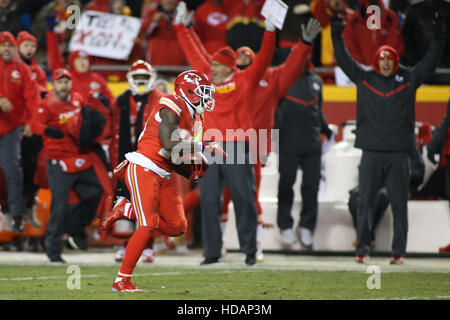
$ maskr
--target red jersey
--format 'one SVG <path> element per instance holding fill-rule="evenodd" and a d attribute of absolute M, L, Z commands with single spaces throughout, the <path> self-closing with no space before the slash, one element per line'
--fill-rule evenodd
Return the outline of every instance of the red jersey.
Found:
<path fill-rule="evenodd" d="M 159 131 L 161 120 L 159 113 L 161 109 L 165 108 L 171 111 L 179 118 L 178 127 L 188 131 L 190 136 L 193 136 L 193 130 L 195 114 L 193 110 L 180 98 L 179 98 L 174 95 L 166 95 L 160 99 L 158 104 L 154 108 L 147 121 L 138 141 L 137 153 L 143 155 L 157 166 L 156 171 L 150 168 L 157 173 L 158 169 L 162 169 L 168 173 L 173 172 L 173 164 L 171 160 L 171 153 L 163 148 L 159 135 Z M 128 156 L 127 159 L 133 162 Z"/>

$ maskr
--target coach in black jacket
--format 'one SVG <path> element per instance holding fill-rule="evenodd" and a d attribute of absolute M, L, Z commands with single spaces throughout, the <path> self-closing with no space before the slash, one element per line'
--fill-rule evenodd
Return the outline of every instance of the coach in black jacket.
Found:
<path fill-rule="evenodd" d="M 435 37 L 425 57 L 410 70 L 399 66 L 399 58 L 395 50 L 388 46 L 382 46 L 375 55 L 373 69 L 368 70 L 353 60 L 346 49 L 341 33 L 344 27 L 340 17 L 334 16 L 331 23 L 333 44 L 337 63 L 351 80 L 357 85 L 357 123 L 355 147 L 363 150 L 359 173 L 360 200 L 358 212 L 356 262 L 365 262 L 370 251 L 371 223 L 372 209 L 377 192 L 384 185 L 387 190 L 393 213 L 394 231 L 391 264 L 402 263 L 406 248 L 408 224 L 407 211 L 408 189 L 411 169 L 409 155 L 415 147 L 415 102 L 416 90 L 424 80 L 436 68 L 446 38 L 442 19 L 434 20 Z"/>
<path fill-rule="evenodd" d="M 302 179 L 301 188 L 302 206 L 299 225 L 296 229 L 297 236 L 301 244 L 308 249 L 312 248 L 312 236 L 316 226 L 318 206 L 318 195 L 321 172 L 321 133 L 324 133 L 329 140 L 333 132 L 329 129 L 322 110 L 322 79 L 312 72 L 312 64 L 308 62 L 305 72 L 298 78 L 280 102 L 276 115 L 276 125 L 279 130 L 279 168 L 280 176 L 278 190 L 278 201 L 277 224 L 281 231 L 283 242 L 288 245 L 293 244 L 295 240 L 295 236 L 292 230 L 293 222 L 291 211 L 294 193 L 292 188 L 296 178 L 298 166 L 302 169 Z"/>

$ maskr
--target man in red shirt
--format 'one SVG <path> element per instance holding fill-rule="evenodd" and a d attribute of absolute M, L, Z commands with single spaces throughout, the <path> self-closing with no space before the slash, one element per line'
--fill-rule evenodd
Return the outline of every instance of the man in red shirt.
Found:
<path fill-rule="evenodd" d="M 16 40 L 17 42 L 18 52 L 21 59 L 23 61 L 30 67 L 32 74 L 32 78 L 37 82 L 38 88 L 42 98 L 47 91 L 47 76 L 44 70 L 38 65 L 36 61 L 35 56 L 38 46 L 37 39 L 33 35 L 26 31 L 21 31 L 18 35 Z"/>
<path fill-rule="evenodd" d="M 9 209 L 14 220 L 13 231 L 18 232 L 24 232 L 23 217 L 26 211 L 26 207 L 23 195 L 23 171 L 20 164 L 21 152 L 21 143 L 23 135 L 31 135 L 30 125 L 31 121 L 31 116 L 35 105 L 40 99 L 36 85 L 32 78 L 30 70 L 26 64 L 20 60 L 16 54 L 16 42 L 13 35 L 9 31 L 0 32 L 0 167 L 3 171 L 5 175 Z"/>
<path fill-rule="evenodd" d="M 68 216 L 68 201 L 70 189 L 74 189 L 87 209 L 86 216 L 94 216 L 103 191 L 93 167 L 91 159 L 87 151 L 83 149 L 77 139 L 69 134 L 69 125 L 71 119 L 80 113 L 85 101 L 83 97 L 72 89 L 72 74 L 65 69 L 58 69 L 53 72 L 52 83 L 54 88 L 38 106 L 33 118 L 32 129 L 34 133 L 42 136 L 47 160 L 47 169 L 50 188 L 52 195 L 51 211 L 50 218 L 46 233 L 46 252 L 51 262 L 64 262 L 61 256 L 61 237 L 67 231 L 71 230 L 70 219 L 75 217 Z M 91 222 L 86 221 L 83 227 Z"/>
<path fill-rule="evenodd" d="M 143 34 L 143 38 L 147 40 L 146 60 L 154 66 L 159 65 L 186 65 L 186 58 L 179 44 L 176 40 L 176 35 L 172 23 L 175 15 L 175 11 L 177 4 L 177 0 L 161 0 L 157 7 L 149 10 L 143 21 L 141 29 Z"/>
<path fill-rule="evenodd" d="M 24 176 L 24 196 L 27 207 L 27 211 L 26 218 L 27 222 L 35 227 L 40 227 L 40 223 L 34 219 L 35 203 L 35 199 L 40 187 L 34 183 L 34 177 L 36 170 L 39 154 L 43 146 L 41 137 L 36 135 L 32 135 L 30 136 L 24 136 L 22 143 L 22 165 Z M 20 58 L 23 62 L 29 66 L 32 75 L 32 79 L 36 82 L 41 98 L 42 98 L 48 93 L 47 84 L 47 76 L 45 72 L 36 62 L 35 55 L 37 48 L 37 39 L 27 31 L 21 31 L 17 37 L 17 51 Z"/>
<path fill-rule="evenodd" d="M 242 71 L 237 69 L 235 63 L 235 52 L 229 47 L 224 47 L 213 54 L 210 61 L 206 59 L 183 23 L 186 15 L 186 5 L 182 1 L 177 9 L 177 16 L 174 21 L 178 39 L 186 55 L 191 66 L 211 76 L 216 90 L 215 99 L 217 105 L 213 112 L 206 115 L 204 121 L 204 141 L 212 140 L 224 142 L 225 150 L 233 155 L 226 159 L 227 163 L 215 163 L 210 166 L 206 175 L 200 184 L 202 216 L 202 234 L 204 254 L 205 259 L 201 265 L 219 262 L 221 257 L 222 237 L 220 226 L 221 208 L 220 201 L 225 184 L 227 184 L 236 209 L 237 225 L 241 249 L 246 255 L 246 265 L 255 265 L 257 247 L 256 243 L 257 211 L 255 203 L 254 172 L 250 157 L 249 141 L 254 132 L 247 129 L 253 129 L 253 116 L 252 111 L 254 103 L 252 93 L 257 86 L 260 79 L 271 62 L 275 46 L 275 28 L 272 23 L 266 22 L 266 30 L 260 51 L 251 66 Z"/>

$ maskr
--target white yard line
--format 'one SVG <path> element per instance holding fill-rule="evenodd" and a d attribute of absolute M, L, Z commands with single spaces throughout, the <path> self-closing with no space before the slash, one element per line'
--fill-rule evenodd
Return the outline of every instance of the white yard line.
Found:
<path fill-rule="evenodd" d="M 145 263 L 139 262 L 138 266 L 144 268 L 160 267 L 190 269 L 197 269 L 201 268 L 211 270 L 243 270 L 247 271 L 274 270 L 286 271 L 293 270 L 324 271 L 351 271 L 366 272 L 368 266 L 373 265 L 380 267 L 382 273 L 397 272 L 429 272 L 450 273 L 450 258 L 407 258 L 405 265 L 389 265 L 389 258 L 375 257 L 370 259 L 367 264 L 358 264 L 354 262 L 352 257 L 336 257 L 300 256 L 276 254 L 265 254 L 265 260 L 251 267 L 245 266 L 244 261 L 245 255 L 240 253 L 228 253 L 222 263 L 205 266 L 199 265 L 203 258 L 200 253 L 183 256 L 179 255 L 156 255 L 154 263 Z M 52 266 L 57 267 L 73 265 L 84 266 L 111 266 L 120 267 L 120 263 L 114 262 L 114 252 L 73 252 L 63 253 L 63 258 L 67 261 L 66 265 L 60 264 L 54 265 L 50 263 L 44 253 L 10 252 L 0 252 L 0 279 L 2 275 L 1 265 L 42 266 Z"/>

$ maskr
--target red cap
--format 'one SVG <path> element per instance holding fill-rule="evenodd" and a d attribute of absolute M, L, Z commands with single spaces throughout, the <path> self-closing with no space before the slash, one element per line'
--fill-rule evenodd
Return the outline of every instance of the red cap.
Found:
<path fill-rule="evenodd" d="M 8 31 L 2 31 L 4 32 L 0 32 L 0 44 L 7 42 L 8 42 L 12 43 L 15 48 L 17 46 L 16 41 L 13 35 Z"/>
<path fill-rule="evenodd" d="M 232 69 L 235 69 L 235 53 L 231 47 L 227 46 L 220 49 L 212 55 L 211 60 L 211 61 L 215 61 L 219 63 L 227 66 Z"/>
<path fill-rule="evenodd" d="M 66 77 L 72 80 L 72 76 L 70 72 L 67 69 L 61 68 L 54 70 L 52 77 L 52 82 L 53 82 L 63 77 Z"/>
<path fill-rule="evenodd" d="M 25 41 L 33 41 L 37 48 L 38 45 L 36 37 L 33 36 L 33 35 L 26 31 L 21 31 L 17 36 L 17 46 L 20 46 L 21 43 Z"/>
<path fill-rule="evenodd" d="M 374 57 L 374 61 L 373 64 L 374 70 L 378 73 L 380 73 L 379 66 L 379 60 L 383 58 L 388 58 L 394 61 L 394 69 L 393 73 L 396 73 L 399 67 L 399 57 L 397 52 L 393 47 L 386 45 L 382 45 L 377 51 Z"/>
<path fill-rule="evenodd" d="M 246 46 L 241 46 L 243 47 L 238 48 L 236 52 L 236 58 L 241 55 L 243 54 L 249 56 L 252 62 L 254 62 L 253 61 L 255 57 L 255 53 L 254 52 L 250 47 Z"/>

